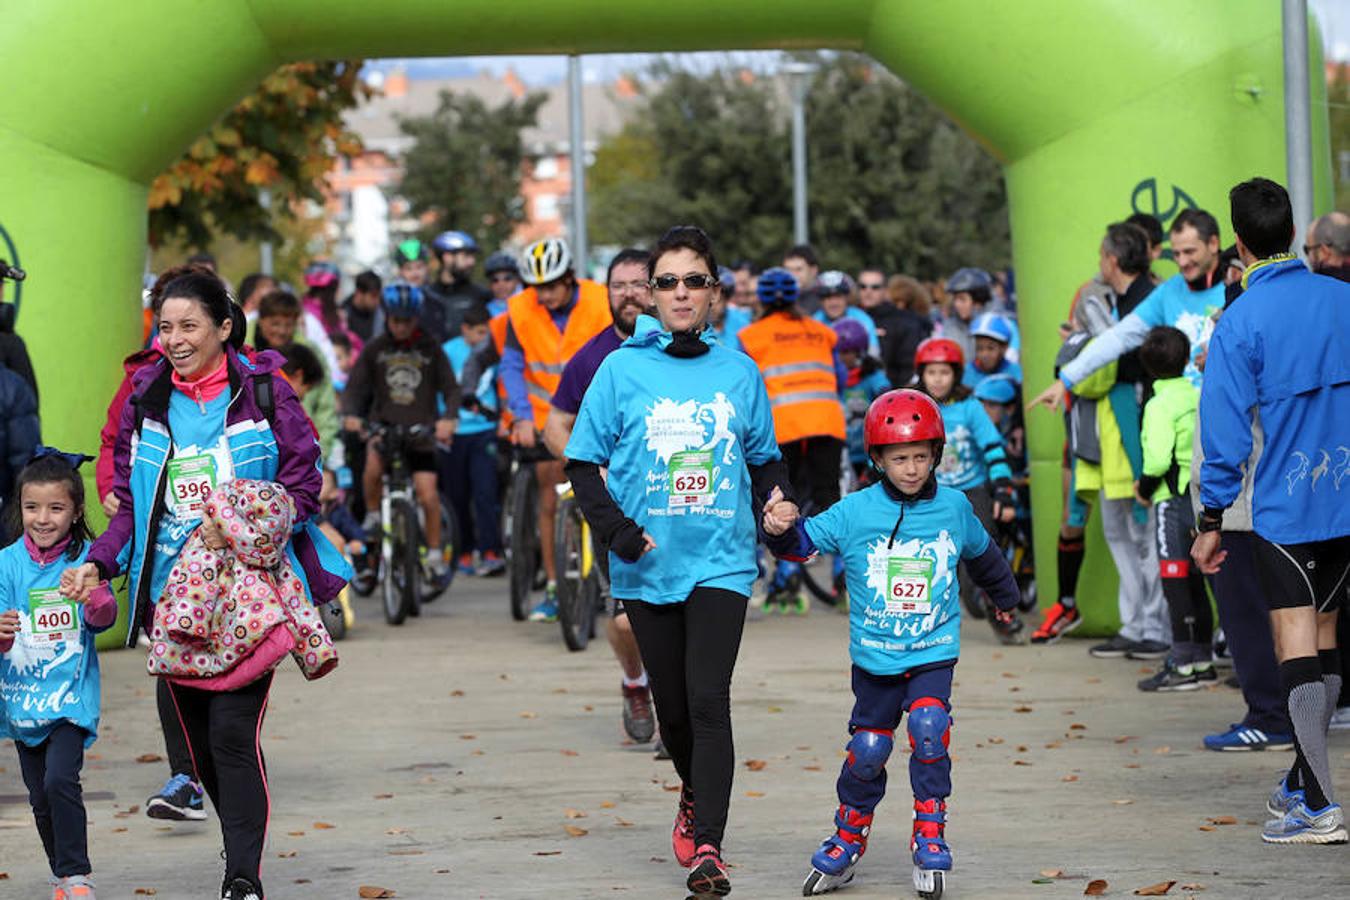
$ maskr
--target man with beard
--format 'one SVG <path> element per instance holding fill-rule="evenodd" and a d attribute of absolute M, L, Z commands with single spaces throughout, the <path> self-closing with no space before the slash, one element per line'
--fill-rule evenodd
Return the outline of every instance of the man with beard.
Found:
<path fill-rule="evenodd" d="M 477 308 L 486 309 L 492 294 L 484 286 L 473 281 L 471 277 L 480 251 L 474 238 L 465 232 L 451 230 L 440 234 L 432 241 L 432 249 L 439 267 L 435 281 L 427 285 L 428 310 L 423 319 L 423 327 L 441 343 L 460 335 L 460 326 L 467 310 Z"/>
<path fill-rule="evenodd" d="M 621 251 L 610 263 L 607 279 L 608 296 L 614 323 L 584 344 L 565 366 L 543 430 L 543 440 L 552 453 L 562 459 L 585 393 L 603 360 L 632 335 L 639 314 L 655 314 L 648 281 L 648 252 L 628 247 Z M 611 617 L 606 628 L 608 640 L 622 669 L 623 725 L 629 737 L 640 744 L 650 741 L 656 731 L 647 676 L 627 616 L 619 602 L 610 598 Z M 609 548 L 599 548 L 595 558 L 600 565 L 607 568 Z"/>

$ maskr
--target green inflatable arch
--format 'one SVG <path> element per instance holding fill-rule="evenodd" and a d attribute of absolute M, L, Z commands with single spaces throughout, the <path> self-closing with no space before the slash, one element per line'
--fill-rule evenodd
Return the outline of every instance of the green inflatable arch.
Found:
<path fill-rule="evenodd" d="M 0 113 L 0 221 L 28 273 L 20 321 L 41 379 L 46 439 L 63 447 L 91 450 L 120 375 L 120 358 L 140 337 L 136 299 L 145 251 L 148 183 L 217 117 L 280 63 L 311 58 L 828 47 L 866 51 L 933 99 L 1002 161 L 1006 171 L 1029 385 L 1049 381 L 1057 331 L 1073 292 L 1093 271 L 1102 225 L 1140 209 L 1165 219 L 1190 202 L 1214 210 L 1226 228 L 1226 189 L 1257 173 L 1285 180 L 1281 6 L 1268 0 L 1075 0 L 828 0 L 289 0 L 45 0 L 0 2 L 6 97 Z M 1042 412 L 1030 416 L 1039 557 L 1053 560 L 1062 431 L 1054 417 Z M 1314 140 L 1319 208 L 1329 207 L 1329 160 L 1323 77 L 1314 52 Z M 1114 608 L 1109 557 L 1090 553 L 1085 579 L 1101 595 L 1092 625 L 1111 628 Z M 1042 595 L 1053 590 L 1054 566 L 1043 565 Z"/>

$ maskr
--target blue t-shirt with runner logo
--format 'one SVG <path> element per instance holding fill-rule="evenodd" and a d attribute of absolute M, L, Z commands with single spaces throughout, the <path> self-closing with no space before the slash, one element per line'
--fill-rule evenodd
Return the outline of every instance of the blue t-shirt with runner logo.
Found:
<path fill-rule="evenodd" d="M 608 467 L 608 490 L 621 509 L 653 538 L 657 547 L 632 564 L 609 555 L 613 597 L 659 604 L 682 603 L 696 587 L 722 588 L 748 597 L 756 576 L 756 524 L 752 512 L 749 467 L 780 459 L 767 392 L 753 359 L 722 346 L 706 331 L 702 338 L 711 345 L 706 355 L 679 359 L 663 351 L 672 339 L 653 318 L 641 316 L 634 336 L 604 359 L 584 396 L 565 456 Z"/>
<path fill-rule="evenodd" d="M 931 499 L 902 503 L 892 498 L 880 482 L 850 495 L 803 523 L 808 537 L 821 552 L 842 555 L 849 599 L 851 661 L 874 675 L 896 675 L 921 665 L 956 659 L 959 655 L 960 602 L 957 569 L 960 560 L 977 557 L 986 551 L 990 539 L 963 492 L 939 486 Z"/>

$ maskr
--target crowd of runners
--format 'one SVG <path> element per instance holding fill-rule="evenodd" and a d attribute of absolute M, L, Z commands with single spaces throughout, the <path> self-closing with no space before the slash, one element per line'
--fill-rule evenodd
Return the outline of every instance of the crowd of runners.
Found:
<path fill-rule="evenodd" d="M 776 260 L 718 262 L 714 236 L 687 225 L 613 255 L 598 281 L 557 237 L 486 255 L 465 231 L 397 244 L 390 269 L 347 277 L 332 261 L 313 261 L 298 287 L 259 273 L 229 287 L 203 255 L 147 281 L 144 344 L 129 355 L 94 458 L 40 443 L 35 380 L 17 335 L 0 333 L 0 422 L 8 452 L 0 476 L 9 544 L 0 554 L 0 730 L 14 741 L 58 900 L 94 897 L 79 772 L 98 731 L 100 693 L 95 634 L 117 626 L 125 646 L 146 648 L 169 764 L 167 783 L 145 805 L 152 818 L 205 819 L 208 796 L 224 836 L 223 900 L 257 900 L 270 801 L 259 741 L 274 669 L 290 656 L 310 679 L 332 670 L 352 614 L 345 586 L 365 593 L 404 577 L 386 552 L 394 474 L 418 512 L 426 601 L 453 602 L 455 577 L 496 578 L 529 600 L 520 617 L 555 622 L 572 563 L 556 538 L 560 496 L 577 505 L 595 544 L 604 628 L 618 665 L 624 730 L 671 762 L 682 783 L 671 840 L 694 896 L 726 895 L 731 883 L 721 852 L 734 771 L 729 687 L 747 618 L 838 610 L 849 616 L 852 691 L 833 827 L 805 865 L 808 896 L 847 885 L 863 855 L 896 740 L 908 741 L 915 890 L 936 899 L 953 862 L 944 831 L 952 763 L 947 751 L 962 617 L 985 620 L 1003 645 L 1054 644 L 1110 600 L 1078 591 L 1094 509 L 1118 576 L 1119 633 L 1085 650 L 1091 657 L 1158 661 L 1158 670 L 1137 685 L 1152 704 L 1225 678 L 1241 691 L 1241 721 L 1202 738 L 1210 751 L 1293 750 L 1275 773 L 1262 838 L 1271 843 L 1345 843 L 1347 827 L 1333 795 L 1328 730 L 1350 727 L 1341 644 L 1350 569 L 1350 505 L 1339 500 L 1350 451 L 1350 216 L 1333 212 L 1308 224 L 1300 259 L 1288 195 L 1280 185 L 1257 178 L 1232 188 L 1227 229 L 1208 211 L 1188 208 L 1167 224 L 1139 213 L 1102 226 L 1097 260 L 1083 259 L 1084 283 L 1066 305 L 1054 369 L 1027 373 L 1040 391 L 1026 404 L 1013 274 L 963 266 L 934 284 L 878 268 L 831 270 L 829 247 L 791 246 Z M 1035 560 L 1025 427 L 1051 429 L 1064 414 L 1063 495 L 1055 560 Z M 501 578 L 524 551 L 512 531 L 532 535 L 529 579 Z M 532 505 L 506 503 L 519 473 L 531 475 Z M 1058 596 L 1036 596 L 1036 566 L 1057 576 Z M 96 502 L 109 522 L 96 537 L 85 513 Z M 97 497 L 86 498 L 81 466 L 94 462 Z M 129 615 L 119 617 L 114 591 L 125 577 Z"/>

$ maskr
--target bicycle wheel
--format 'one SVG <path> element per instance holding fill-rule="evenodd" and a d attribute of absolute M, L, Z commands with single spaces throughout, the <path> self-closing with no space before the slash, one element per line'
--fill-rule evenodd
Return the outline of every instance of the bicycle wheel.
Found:
<path fill-rule="evenodd" d="M 512 617 L 517 621 L 525 620 L 529 612 L 529 599 L 538 562 L 537 512 L 537 483 L 532 466 L 523 466 L 518 468 L 512 480 L 509 543 L 510 604 Z"/>
<path fill-rule="evenodd" d="M 418 579 L 420 570 L 418 529 L 415 510 L 407 500 L 399 498 L 389 502 L 390 510 L 383 550 L 385 573 L 383 595 L 386 620 L 390 625 L 401 625 L 409 615 L 417 615 Z"/>
<path fill-rule="evenodd" d="M 563 497 L 559 502 L 555 524 L 555 553 L 558 565 L 557 597 L 559 610 L 558 617 L 565 644 L 571 652 L 585 650 L 589 640 L 594 611 L 592 592 L 588 589 L 590 580 L 582 573 L 583 561 L 582 548 L 583 532 L 580 512 L 573 497 Z"/>

